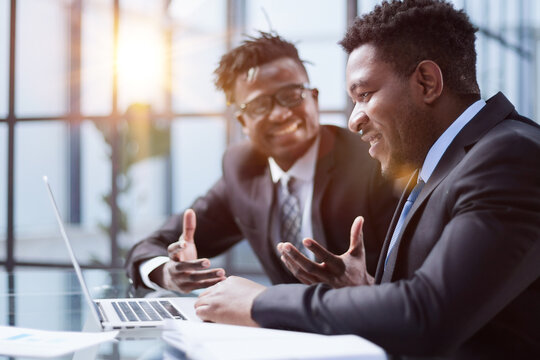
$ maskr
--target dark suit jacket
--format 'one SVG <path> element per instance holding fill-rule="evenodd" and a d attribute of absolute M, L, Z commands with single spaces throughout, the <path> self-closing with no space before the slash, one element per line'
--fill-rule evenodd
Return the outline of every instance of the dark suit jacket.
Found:
<path fill-rule="evenodd" d="M 509 101 L 500 93 L 488 101 L 486 105 L 454 139 L 416 200 L 404 224 L 402 233 L 384 271 L 384 258 L 389 240 L 407 194 L 403 196 L 381 252 L 375 286 L 362 286 L 333 290 L 323 286 L 281 285 L 266 291 L 256 299 L 252 312 L 254 319 L 262 326 L 295 329 L 329 334 L 354 333 L 375 342 L 392 354 L 460 359 L 540 359 L 540 129 L 536 124 L 518 115 Z"/>
<path fill-rule="evenodd" d="M 391 183 L 382 179 L 378 162 L 370 158 L 365 144 L 357 136 L 344 129 L 332 126 L 322 126 L 318 157 L 315 173 L 312 206 L 312 219 L 314 239 L 323 243 L 332 253 L 341 254 L 348 249 L 350 238 L 350 227 L 355 217 L 362 214 L 365 218 L 364 234 L 369 268 L 374 275 L 381 246 L 398 199 L 394 196 Z M 267 158 L 255 150 L 248 140 L 228 148 L 223 159 L 223 175 L 205 196 L 198 198 L 192 206 L 197 216 L 195 239 L 199 257 L 212 257 L 222 253 L 244 238 L 248 240 L 267 274 L 273 283 L 298 282 L 282 264 L 275 251 L 270 239 L 270 220 L 275 188 L 270 175 Z M 177 240 L 182 230 L 183 213 L 171 217 L 161 229 L 134 246 L 128 255 L 126 266 L 128 274 L 136 286 L 142 285 L 138 268 L 142 261 L 161 255 L 167 256 L 167 246 Z"/>

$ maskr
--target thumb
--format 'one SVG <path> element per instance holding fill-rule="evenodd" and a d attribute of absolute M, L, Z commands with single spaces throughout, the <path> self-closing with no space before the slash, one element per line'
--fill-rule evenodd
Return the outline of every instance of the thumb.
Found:
<path fill-rule="evenodd" d="M 194 234 L 196 227 L 196 217 L 195 213 L 192 209 L 188 209 L 184 212 L 183 219 L 183 233 L 184 239 L 188 242 L 194 242 Z"/>
<path fill-rule="evenodd" d="M 350 239 L 350 246 L 348 251 L 351 255 L 356 256 L 360 255 L 363 251 L 364 247 L 363 238 L 363 230 L 362 232 L 364 220 L 363 216 L 357 216 L 354 221 L 351 228 Z"/>

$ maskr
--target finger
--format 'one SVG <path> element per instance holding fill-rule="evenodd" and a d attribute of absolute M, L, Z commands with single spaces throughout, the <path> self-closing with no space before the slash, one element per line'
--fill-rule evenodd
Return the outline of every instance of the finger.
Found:
<path fill-rule="evenodd" d="M 195 307 L 195 312 L 197 316 L 198 317 L 205 322 L 212 322 L 211 317 L 212 314 L 210 310 L 210 306 L 206 304 L 202 304 L 198 305 L 196 302 Z"/>
<path fill-rule="evenodd" d="M 304 259 L 308 261 L 311 261 L 292 244 L 289 242 L 287 242 L 282 244 L 281 249 L 281 254 L 287 254 L 292 257 L 296 259 L 296 258 L 300 259 Z"/>
<path fill-rule="evenodd" d="M 204 295 L 204 294 L 208 293 L 208 290 L 206 290 L 198 296 L 197 300 L 195 301 L 194 306 L 196 308 L 198 308 L 202 306 L 207 306 L 208 304 L 207 300 Z"/>
<path fill-rule="evenodd" d="M 168 255 L 170 259 L 177 262 L 182 261 L 181 253 L 185 247 L 185 240 L 183 240 L 183 235 L 181 235 L 178 241 L 171 244 L 167 247 Z"/>
<path fill-rule="evenodd" d="M 188 209 L 184 212 L 183 221 L 183 236 L 186 242 L 193 242 L 194 240 L 194 234 L 196 227 L 196 217 L 195 213 L 192 209 Z"/>
<path fill-rule="evenodd" d="M 211 295 L 217 290 L 216 288 L 216 284 L 209 286 L 207 289 L 199 294 L 198 299 L 199 299 L 196 304 L 207 300 L 204 300 L 206 297 Z"/>
<path fill-rule="evenodd" d="M 182 283 L 182 289 L 187 292 L 190 292 L 194 290 L 208 288 L 226 279 L 223 277 L 219 277 L 221 278 L 214 278 L 193 282 Z"/>
<path fill-rule="evenodd" d="M 348 252 L 353 256 L 358 254 L 363 251 L 364 244 L 363 241 L 363 231 L 362 231 L 364 220 L 363 216 L 357 216 L 354 221 L 351 228 L 350 239 L 350 246 Z"/>
<path fill-rule="evenodd" d="M 338 256 L 330 252 L 314 240 L 309 238 L 305 238 L 303 242 L 306 247 L 315 254 L 317 260 L 323 262 L 327 272 L 334 274 L 340 274 L 343 270 L 343 263 L 342 259 Z M 328 274 L 325 274 L 325 278 L 328 278 Z"/>
<path fill-rule="evenodd" d="M 209 308 L 208 298 L 207 300 L 206 296 L 209 292 L 209 290 L 206 290 L 197 297 L 199 298 L 195 301 L 194 306 L 196 314 L 201 320 L 207 320 L 207 312 Z"/>
<path fill-rule="evenodd" d="M 200 270 L 209 268 L 211 263 L 208 259 L 204 258 L 200 259 L 186 261 L 177 262 L 174 268 L 177 272 L 182 272 Z"/>
<path fill-rule="evenodd" d="M 200 308 L 208 306 L 205 301 L 201 300 L 200 296 L 199 298 L 194 304 L 194 309 L 195 307 L 196 311 L 199 311 Z M 200 315 L 198 314 L 196 315 L 202 319 Z"/>
<path fill-rule="evenodd" d="M 282 255 L 294 268 L 298 273 L 310 274 L 320 279 L 325 279 L 328 277 L 327 270 L 324 269 L 324 266 L 309 259 L 291 244 L 287 243 L 283 245 L 284 251 Z"/>
<path fill-rule="evenodd" d="M 337 256 L 330 252 L 321 245 L 316 241 L 310 238 L 307 238 L 303 240 L 303 242 L 304 246 L 314 254 L 316 258 L 317 259 L 322 262 L 326 262 L 330 259 L 335 257 Z"/>
<path fill-rule="evenodd" d="M 321 283 L 325 282 L 320 279 L 317 279 L 308 274 L 306 274 L 300 273 L 302 274 L 298 274 L 296 277 L 302 284 L 309 285 L 320 283 Z"/>
<path fill-rule="evenodd" d="M 215 279 L 224 280 L 225 278 L 225 273 L 224 269 L 208 269 L 206 270 L 198 270 L 187 272 L 182 272 L 183 278 L 188 282 L 202 282 L 202 281 Z"/>
<path fill-rule="evenodd" d="M 281 256 L 280 258 L 285 265 L 293 275 L 297 275 L 301 269 L 301 268 L 297 262 L 292 259 L 291 258 L 284 249 L 282 249 Z"/>
<path fill-rule="evenodd" d="M 281 256 L 281 260 L 293 275 L 302 283 L 310 285 L 310 284 L 322 282 L 322 279 L 317 278 L 316 276 L 312 274 L 307 272 L 303 269 L 295 262 L 289 257 L 286 254 Z"/>

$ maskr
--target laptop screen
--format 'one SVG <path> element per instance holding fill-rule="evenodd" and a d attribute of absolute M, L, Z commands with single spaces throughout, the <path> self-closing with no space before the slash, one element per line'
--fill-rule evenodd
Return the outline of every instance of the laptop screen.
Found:
<path fill-rule="evenodd" d="M 85 298 L 90 308 L 91 315 L 97 323 L 101 324 L 100 317 L 98 313 L 97 306 L 92 299 L 85 281 L 83 277 L 81 269 L 77 260 L 75 256 L 71 245 L 69 240 L 54 197 L 53 193 L 49 184 L 47 176 L 43 176 L 43 180 L 46 186 L 52 206 L 54 210 L 55 214 L 60 230 L 63 239 L 67 248 L 68 252 L 76 273 L 77 277 L 82 289 Z"/>

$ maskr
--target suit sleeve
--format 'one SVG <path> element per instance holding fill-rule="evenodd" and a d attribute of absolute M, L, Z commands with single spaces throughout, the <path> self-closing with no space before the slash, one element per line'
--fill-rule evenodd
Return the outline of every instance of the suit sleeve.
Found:
<path fill-rule="evenodd" d="M 229 209 L 225 182 L 222 177 L 208 192 L 205 196 L 199 198 L 190 206 L 195 212 L 197 219 L 197 227 L 195 233 L 195 241 L 199 257 L 213 257 L 225 251 L 243 238 Z M 168 256 L 167 249 L 168 245 L 178 240 L 183 228 L 183 212 L 170 217 L 162 227 L 147 238 L 137 243 L 130 251 L 127 257 L 126 266 L 127 273 L 135 287 L 144 286 L 139 273 L 139 265 L 144 261 L 159 256 Z"/>
<path fill-rule="evenodd" d="M 410 278 L 379 285 L 331 289 L 324 285 L 281 285 L 269 288 L 256 299 L 252 309 L 252 316 L 261 326 L 331 334 L 356 334 L 376 343 L 392 353 L 422 356 L 447 353 L 458 347 L 498 315 L 525 292 L 540 277 L 540 177 L 540 149 L 537 131 L 533 141 L 518 138 L 501 146 L 493 139 L 482 147 L 473 149 L 473 153 L 459 164 L 458 174 L 444 196 L 436 200 L 449 214 L 448 221 L 443 225 L 441 234 L 422 264 Z M 529 315 L 538 313 L 536 303 L 529 301 Z M 419 222 L 428 217 L 430 201 Z"/>

